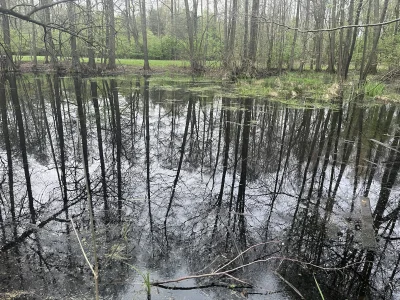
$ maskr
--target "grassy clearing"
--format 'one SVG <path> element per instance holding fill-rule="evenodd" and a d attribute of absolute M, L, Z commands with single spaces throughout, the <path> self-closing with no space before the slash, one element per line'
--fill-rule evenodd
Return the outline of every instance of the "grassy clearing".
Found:
<path fill-rule="evenodd" d="M 240 96 L 255 97 L 264 97 L 270 100 L 274 100 L 289 104 L 293 106 L 299 105 L 303 107 L 305 102 L 306 102 L 313 107 L 318 106 L 325 105 L 336 96 L 337 88 L 334 76 L 325 73 L 305 72 L 301 73 L 295 72 L 287 73 L 280 76 L 273 76 L 258 80 L 243 80 L 238 83 L 236 90 Z"/>
<path fill-rule="evenodd" d="M 162 68 L 171 67 L 190 67 L 190 63 L 189 61 L 181 60 L 149 60 L 150 67 L 158 67 Z M 117 65 L 129 66 L 138 67 L 143 67 L 143 60 L 141 59 L 117 59 L 116 61 Z M 31 62 L 33 57 L 29 56 L 19 56 L 21 57 L 17 57 L 17 61 L 26 62 Z M 42 63 L 46 60 L 44 56 L 37 56 L 37 58 L 38 62 Z M 85 57 L 80 59 L 81 62 L 88 62 L 88 58 Z M 96 63 L 101 63 L 101 59 L 100 58 L 96 58 Z"/>

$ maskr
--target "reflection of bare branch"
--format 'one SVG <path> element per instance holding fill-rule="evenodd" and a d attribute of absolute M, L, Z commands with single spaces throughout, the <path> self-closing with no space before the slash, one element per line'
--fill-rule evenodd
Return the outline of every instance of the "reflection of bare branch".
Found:
<path fill-rule="evenodd" d="M 42 5 L 38 7 L 36 7 L 25 16 L 31 17 L 30 16 L 33 14 L 41 10 L 55 6 L 59 4 L 65 3 L 68 2 L 72 2 L 76 0 L 61 0 L 56 2 L 55 2 L 44 5 Z"/>

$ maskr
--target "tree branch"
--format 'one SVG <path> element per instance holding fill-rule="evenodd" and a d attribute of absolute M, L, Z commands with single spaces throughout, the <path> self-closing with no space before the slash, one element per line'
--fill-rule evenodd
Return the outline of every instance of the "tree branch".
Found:
<path fill-rule="evenodd" d="M 51 3 L 36 7 L 29 12 L 26 16 L 30 17 L 33 14 L 41 10 L 55 6 L 59 4 L 65 3 L 68 2 L 73 2 L 77 0 L 62 0 L 55 2 Z"/>
<path fill-rule="evenodd" d="M 90 46 L 94 46 L 94 43 L 89 42 L 87 38 L 82 36 L 75 32 L 73 32 L 60 25 L 54 24 L 56 25 L 46 24 L 44 23 L 31 18 L 30 16 L 32 12 L 27 15 L 21 14 L 12 10 L 0 7 L 0 14 L 7 15 L 35 24 L 39 26 L 43 27 L 44 31 L 46 31 L 46 29 L 52 29 L 61 31 L 75 37 L 79 38 L 90 45 Z M 59 4 L 65 2 L 74 1 L 76 0 L 62 0 L 52 4 Z M 37 11 L 39 10 L 39 8 L 38 7 L 37 9 L 33 9 Z M 40 9 L 44 9 L 41 5 Z"/>
<path fill-rule="evenodd" d="M 272 24 L 291 30 L 297 31 L 301 33 L 309 33 L 328 32 L 337 31 L 337 30 L 353 28 L 358 28 L 375 27 L 382 26 L 398 22 L 400 22 L 400 18 L 393 19 L 388 21 L 378 23 L 366 24 L 361 24 L 345 25 L 337 27 L 331 28 L 327 28 L 313 29 L 307 30 L 300 28 L 292 27 L 285 24 L 277 23 L 279 22 L 270 21 L 265 17 L 259 17 L 263 22 L 264 23 L 268 23 Z"/>

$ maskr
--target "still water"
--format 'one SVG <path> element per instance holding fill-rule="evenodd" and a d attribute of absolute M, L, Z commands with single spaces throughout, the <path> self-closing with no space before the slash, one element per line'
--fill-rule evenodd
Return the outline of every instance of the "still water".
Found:
<path fill-rule="evenodd" d="M 344 95 L 322 105 L 301 107 L 302 100 L 294 107 L 267 99 L 238 97 L 231 85 L 177 78 L 127 77 L 83 79 L 49 76 L 10 78 L 0 85 L 2 120 L 0 159 L 1 163 L 0 234 L 0 299 L 94 299 L 94 281 L 89 263 L 94 267 L 97 256 L 99 272 L 99 293 L 101 299 L 278 299 L 334 299 L 361 299 L 366 296 L 376 299 L 395 299 L 399 294 L 399 233 L 398 219 L 400 208 L 397 174 L 400 167 L 400 114 L 397 105 L 373 103 L 359 97 L 350 101 Z M 90 229 L 91 210 L 94 216 L 93 233 Z"/>

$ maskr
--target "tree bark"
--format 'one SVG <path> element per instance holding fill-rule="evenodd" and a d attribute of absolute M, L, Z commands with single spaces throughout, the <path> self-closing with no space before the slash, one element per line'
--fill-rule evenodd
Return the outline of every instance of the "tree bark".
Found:
<path fill-rule="evenodd" d="M 142 32 L 143 44 L 144 64 L 143 69 L 146 71 L 150 70 L 148 54 L 147 35 L 147 30 L 146 11 L 146 3 L 145 5 L 146 0 L 140 0 L 141 2 L 141 16 Z"/>
<path fill-rule="evenodd" d="M 109 24 L 107 24 L 108 30 L 109 30 L 108 49 L 108 57 L 109 61 L 108 62 L 107 69 L 112 70 L 116 69 L 116 48 L 115 44 L 116 34 L 115 24 L 114 7 L 114 2 L 111 0 L 107 0 L 107 12 L 109 20 Z"/>

